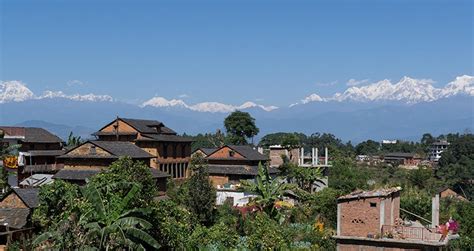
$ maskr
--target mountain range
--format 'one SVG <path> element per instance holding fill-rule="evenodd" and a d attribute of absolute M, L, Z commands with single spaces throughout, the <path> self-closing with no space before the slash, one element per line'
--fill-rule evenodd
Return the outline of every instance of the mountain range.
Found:
<path fill-rule="evenodd" d="M 388 80 L 384 80 L 362 86 L 351 86 L 343 92 L 324 98 L 315 92 L 288 106 L 263 105 L 248 101 L 240 105 L 225 104 L 211 101 L 188 105 L 183 99 L 167 99 L 163 97 L 153 97 L 138 105 L 125 103 L 108 95 L 86 94 L 66 94 L 61 91 L 46 90 L 40 96 L 34 93 L 20 81 L 5 81 L 0 84 L 0 124 L 6 125 L 41 126 L 54 132 L 65 139 L 70 130 L 77 134 L 86 137 L 116 116 L 155 119 L 162 121 L 168 126 L 182 133 L 194 134 L 202 132 L 212 132 L 223 127 L 223 119 L 234 110 L 246 110 L 255 117 L 262 136 L 267 133 L 282 131 L 295 131 L 307 133 L 322 132 L 330 132 L 344 140 L 351 140 L 356 142 L 367 139 L 400 139 L 417 140 L 424 131 L 436 134 L 469 130 L 474 129 L 474 77 L 463 74 L 441 88 L 433 87 L 433 80 L 404 77 L 395 84 Z"/>

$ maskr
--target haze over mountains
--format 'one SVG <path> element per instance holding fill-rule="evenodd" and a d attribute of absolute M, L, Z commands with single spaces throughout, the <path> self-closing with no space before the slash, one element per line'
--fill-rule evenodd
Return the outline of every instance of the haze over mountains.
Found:
<path fill-rule="evenodd" d="M 61 91 L 46 90 L 41 94 L 35 94 L 21 81 L 5 81 L 0 84 L 0 124 L 5 125 L 16 124 L 45 127 L 65 138 L 68 130 L 74 130 L 78 135 L 86 136 L 116 116 L 157 119 L 182 133 L 195 134 L 201 132 L 212 132 L 223 127 L 223 120 L 228 113 L 237 110 L 249 111 L 255 118 L 261 130 L 260 137 L 269 132 L 288 131 L 297 131 L 306 133 L 323 132 L 330 132 L 345 140 L 359 141 L 371 138 L 378 140 L 386 138 L 417 139 L 424 131 L 436 134 L 474 129 L 474 77 L 463 74 L 441 88 L 434 87 L 432 80 L 405 77 L 394 83 L 388 80 L 384 80 L 365 85 L 368 81 L 352 81 L 350 87 L 342 93 L 337 93 L 328 97 L 322 97 L 315 92 L 300 100 L 287 106 L 263 105 L 248 101 L 240 105 L 226 104 L 208 101 L 190 105 L 181 99 L 169 99 L 162 97 L 153 97 L 138 105 L 125 103 L 105 94 L 66 94 Z"/>

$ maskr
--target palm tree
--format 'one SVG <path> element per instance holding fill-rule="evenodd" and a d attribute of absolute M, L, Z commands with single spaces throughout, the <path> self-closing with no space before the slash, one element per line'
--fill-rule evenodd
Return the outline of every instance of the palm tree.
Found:
<path fill-rule="evenodd" d="M 117 198 L 117 196 L 107 203 L 103 199 L 99 189 L 94 186 L 89 186 L 83 190 L 84 197 L 93 207 L 81 217 L 80 222 L 88 222 L 83 226 L 86 230 L 85 237 L 93 243 L 97 243 L 100 250 L 120 247 L 123 246 L 134 249 L 144 249 L 147 245 L 154 248 L 159 248 L 158 242 L 150 235 L 144 231 L 151 228 L 153 225 L 144 219 L 144 215 L 148 213 L 148 209 L 128 209 L 130 205 L 131 200 L 140 192 L 140 188 L 137 184 L 133 184 L 129 192 L 122 198 Z M 92 222 L 87 220 L 92 218 Z"/>
<path fill-rule="evenodd" d="M 261 210 L 265 212 L 269 215 L 273 217 L 277 216 L 277 211 L 275 209 L 275 203 L 281 200 L 283 195 L 287 191 L 294 189 L 294 185 L 286 183 L 280 179 L 274 179 L 270 176 L 266 167 L 259 163 L 258 170 L 258 174 L 254 182 L 252 181 L 242 180 L 241 182 L 243 191 L 249 192 L 255 195 L 251 202 L 258 206 Z"/>
<path fill-rule="evenodd" d="M 139 184 L 133 183 L 132 187 L 126 195 L 122 198 L 114 194 L 106 194 L 106 200 L 99 189 L 92 185 L 86 186 L 83 190 L 83 196 L 90 206 L 86 212 L 81 214 L 77 222 L 77 227 L 73 228 L 77 230 L 77 239 L 72 243 L 65 237 L 63 229 L 69 229 L 75 220 L 71 219 L 61 221 L 54 231 L 49 231 L 42 234 L 34 240 L 33 245 L 37 247 L 42 244 L 53 244 L 54 248 L 67 249 L 72 249 L 81 247 L 82 248 L 87 247 L 91 249 L 105 250 L 126 248 L 136 250 L 145 250 L 145 248 L 152 248 L 157 249 L 161 246 L 154 238 L 145 231 L 151 228 L 153 225 L 144 219 L 144 215 L 148 213 L 148 209 L 129 209 L 131 200 L 136 196 L 140 189 Z M 118 186 L 118 183 L 108 185 L 112 187 Z M 109 190 L 108 186 L 103 189 L 107 193 Z"/>

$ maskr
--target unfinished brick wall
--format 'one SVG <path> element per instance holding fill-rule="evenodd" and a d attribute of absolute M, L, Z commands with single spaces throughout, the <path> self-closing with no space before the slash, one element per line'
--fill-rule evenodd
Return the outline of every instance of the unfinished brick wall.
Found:
<path fill-rule="evenodd" d="M 388 247 L 378 246 L 358 244 L 337 244 L 337 250 L 340 251 L 362 251 L 360 250 L 367 251 L 382 251 L 380 250 L 387 251 L 421 251 L 424 249 L 418 248 L 413 248 L 393 247 Z"/>
<path fill-rule="evenodd" d="M 374 235 L 380 233 L 380 204 L 382 200 L 381 198 L 361 198 L 363 199 L 340 202 L 339 204 L 341 208 L 340 213 L 340 223 L 341 231 L 340 235 L 345 236 L 352 236 L 367 237 L 368 233 Z"/>

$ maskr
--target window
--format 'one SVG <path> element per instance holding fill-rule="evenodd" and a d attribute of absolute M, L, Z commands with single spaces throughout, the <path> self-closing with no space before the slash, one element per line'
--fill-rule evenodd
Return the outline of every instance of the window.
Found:
<path fill-rule="evenodd" d="M 232 157 L 234 157 L 235 153 L 235 151 L 231 150 L 229 152 L 229 156 Z"/>
<path fill-rule="evenodd" d="M 163 144 L 163 158 L 167 158 L 168 156 L 168 145 L 167 144 Z"/>
<path fill-rule="evenodd" d="M 177 145 L 175 144 L 173 144 L 173 158 L 176 158 L 177 156 Z"/>
<path fill-rule="evenodd" d="M 376 207 L 377 205 L 377 203 L 371 202 L 370 203 L 370 207 Z"/>
<path fill-rule="evenodd" d="M 181 150 L 181 157 L 184 158 L 186 157 L 186 145 L 182 145 Z"/>

